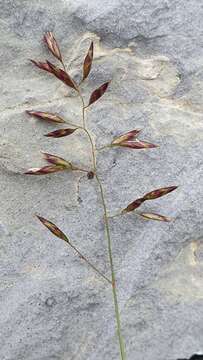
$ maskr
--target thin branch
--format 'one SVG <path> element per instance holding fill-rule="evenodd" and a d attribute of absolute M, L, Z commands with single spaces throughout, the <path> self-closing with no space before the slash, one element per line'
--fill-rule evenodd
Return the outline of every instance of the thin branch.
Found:
<path fill-rule="evenodd" d="M 109 283 L 112 285 L 112 283 L 110 279 L 109 279 L 99 270 L 82 254 L 73 244 L 69 242 L 69 244 L 74 251 L 78 254 L 80 258 L 86 262 L 93 270 Z"/>
<path fill-rule="evenodd" d="M 122 215 L 121 211 L 117 213 L 113 214 L 115 215 L 108 216 L 110 215 L 107 216 L 108 218 L 109 219 L 121 216 Z"/>
<path fill-rule="evenodd" d="M 61 63 L 65 72 L 66 72 L 66 67 L 62 59 L 61 62 Z"/>
<path fill-rule="evenodd" d="M 99 148 L 96 148 L 97 151 L 100 151 L 108 148 L 112 148 L 112 146 L 110 143 L 109 145 L 105 145 Z"/>
<path fill-rule="evenodd" d="M 88 173 L 89 173 L 89 170 L 83 169 L 84 168 L 75 167 L 74 170 L 77 171 Z"/>
<path fill-rule="evenodd" d="M 79 129 L 80 127 L 80 125 L 75 124 L 69 121 L 65 121 L 66 124 L 67 122 L 67 124 Z"/>

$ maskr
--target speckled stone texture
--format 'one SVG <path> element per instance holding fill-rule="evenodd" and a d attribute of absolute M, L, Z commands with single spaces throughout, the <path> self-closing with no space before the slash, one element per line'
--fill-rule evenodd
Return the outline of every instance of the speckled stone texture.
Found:
<path fill-rule="evenodd" d="M 179 185 L 179 189 L 165 197 L 143 205 L 143 210 L 156 212 L 174 217 L 175 221 L 168 224 L 143 220 L 132 213 L 110 221 L 123 331 L 126 344 L 127 360 L 175 360 L 203 353 L 203 262 L 202 201 L 203 115 L 202 110 L 203 80 L 203 3 L 198 0 L 102 0 L 34 0 L 0 0 L 0 7 L 1 129 L 0 138 L 0 278 L 0 360 L 119 360 L 111 288 L 80 260 L 65 244 L 43 228 L 33 215 L 37 213 L 57 223 L 70 237 L 76 246 L 94 262 L 106 275 L 110 276 L 101 202 L 96 182 L 78 173 L 57 174 L 43 177 L 31 177 L 22 174 L 27 168 L 44 164 L 40 150 L 59 155 L 79 165 L 90 167 L 89 145 L 85 136 L 80 131 L 64 139 L 46 139 L 43 134 L 56 129 L 54 125 L 41 122 L 27 116 L 24 111 L 30 109 L 56 112 L 78 124 L 81 120 L 81 104 L 75 93 L 59 81 L 32 66 L 28 59 L 53 59 L 41 41 L 44 31 L 54 31 L 63 52 L 69 72 L 76 80 L 80 79 L 83 58 L 92 39 L 95 45 L 95 58 L 89 81 L 82 86 L 87 101 L 92 90 L 107 80 L 112 80 L 108 92 L 87 111 L 87 123 L 97 147 L 108 144 L 114 136 L 136 128 L 142 128 L 142 139 L 161 145 L 156 149 L 140 151 L 124 149 L 103 150 L 97 157 L 98 171 L 105 190 L 109 212 L 114 213 L 144 193 L 163 186 Z"/>

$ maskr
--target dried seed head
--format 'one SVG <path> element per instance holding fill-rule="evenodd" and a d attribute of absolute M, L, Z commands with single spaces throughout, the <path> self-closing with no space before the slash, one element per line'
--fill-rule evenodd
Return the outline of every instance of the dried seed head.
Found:
<path fill-rule="evenodd" d="M 171 192 L 176 189 L 177 189 L 177 186 L 173 186 L 169 187 L 157 189 L 146 194 L 141 198 L 136 199 L 136 200 L 129 204 L 126 208 L 121 211 L 122 214 L 132 211 L 139 207 L 144 201 L 151 200 L 161 197 Z"/>
<path fill-rule="evenodd" d="M 148 220 L 153 220 L 165 222 L 169 222 L 173 219 L 172 218 L 164 216 L 159 214 L 153 213 L 140 213 L 139 215 Z"/>
<path fill-rule="evenodd" d="M 143 199 L 146 200 L 152 200 L 163 196 L 166 195 L 171 192 L 177 189 L 177 186 L 169 186 L 171 187 L 167 187 L 154 190 L 144 195 Z"/>
<path fill-rule="evenodd" d="M 58 60 L 62 62 L 62 58 L 61 54 L 60 49 L 56 40 L 52 32 L 47 32 L 44 36 L 44 40 L 48 47 L 48 48 L 51 52 Z"/>
<path fill-rule="evenodd" d="M 52 137 L 57 138 L 64 137 L 72 134 L 76 129 L 76 128 L 74 129 L 69 128 L 65 129 L 62 129 L 56 130 L 47 134 L 43 135 L 47 137 Z"/>
<path fill-rule="evenodd" d="M 78 91 L 78 88 L 76 84 L 72 78 L 71 78 L 67 72 L 59 68 L 47 60 L 47 64 L 48 66 L 51 70 L 50 72 L 54 75 L 60 80 L 70 87 Z"/>
<path fill-rule="evenodd" d="M 44 62 L 37 61 L 30 59 L 30 60 L 33 64 L 39 68 L 48 72 L 52 73 L 52 71 L 50 67 L 47 63 L 42 63 Z"/>
<path fill-rule="evenodd" d="M 88 106 L 89 106 L 96 101 L 104 94 L 107 89 L 109 85 L 110 81 L 105 83 L 95 90 L 93 92 L 90 97 Z"/>
<path fill-rule="evenodd" d="M 44 218 L 40 216 L 36 215 L 37 217 L 43 225 L 49 229 L 55 236 L 67 242 L 68 243 L 70 243 L 68 238 L 67 237 L 55 224 Z"/>
<path fill-rule="evenodd" d="M 138 149 L 155 148 L 159 146 L 145 141 L 141 141 L 136 138 L 139 134 L 141 130 L 139 128 L 137 131 L 137 129 L 126 133 L 114 139 L 111 144 L 113 146 L 120 146 L 129 148 L 134 149 Z"/>
<path fill-rule="evenodd" d="M 119 145 L 123 143 L 121 142 L 132 140 L 142 131 L 139 129 L 135 129 L 137 130 L 133 130 L 122 135 L 114 139 L 111 144 L 114 145 Z"/>
<path fill-rule="evenodd" d="M 89 74 L 89 73 L 91 69 L 93 58 L 93 42 L 91 42 L 91 44 L 89 48 L 88 52 L 85 58 L 83 66 L 83 80 L 86 79 Z"/>
<path fill-rule="evenodd" d="M 121 213 L 123 214 L 129 212 L 130 212 L 134 210 L 140 206 L 144 201 L 143 198 L 138 198 L 140 199 L 137 199 L 131 203 L 124 209 L 123 209 Z"/>
<path fill-rule="evenodd" d="M 155 148 L 159 146 L 157 145 L 143 141 L 138 140 L 136 141 L 124 141 L 119 144 L 120 146 L 129 148 L 134 149 L 140 149 Z"/>
<path fill-rule="evenodd" d="M 43 153 L 45 160 L 48 162 L 58 166 L 62 166 L 66 169 L 71 169 L 69 170 L 73 169 L 73 167 L 71 163 L 60 157 L 47 153 Z"/>
<path fill-rule="evenodd" d="M 58 166 L 54 165 L 52 166 L 45 166 L 41 168 L 31 168 L 25 172 L 25 174 L 32 175 L 45 175 L 58 172 L 61 171 L 63 171 L 67 169 L 63 166 Z"/>
<path fill-rule="evenodd" d="M 57 123 L 65 123 L 65 120 L 58 115 L 53 113 L 49 113 L 40 111 L 27 110 L 26 113 L 30 115 L 40 119 L 42 120 L 49 121 Z"/>

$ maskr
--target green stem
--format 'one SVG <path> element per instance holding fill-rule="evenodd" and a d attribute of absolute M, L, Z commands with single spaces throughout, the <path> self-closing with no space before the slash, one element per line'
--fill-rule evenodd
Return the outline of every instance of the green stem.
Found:
<path fill-rule="evenodd" d="M 86 132 L 87 135 L 89 139 L 91 146 L 92 158 L 93 164 L 93 168 L 95 175 L 96 173 L 96 162 L 95 149 L 93 141 L 91 136 L 89 132 L 86 128 L 83 128 L 84 132 Z"/>
<path fill-rule="evenodd" d="M 102 184 L 97 174 L 96 161 L 95 151 L 95 147 L 91 136 L 85 125 L 85 107 L 84 100 L 80 91 L 79 90 L 79 95 L 81 99 L 83 108 L 82 111 L 83 129 L 86 133 L 89 139 L 91 146 L 92 157 L 94 173 L 95 173 L 95 177 L 99 187 L 101 196 L 104 214 L 104 219 L 107 239 L 108 247 L 108 252 L 111 271 L 111 281 L 113 298 L 115 315 L 117 327 L 117 332 L 119 343 L 120 354 L 120 358 L 121 360 L 125 360 L 126 359 L 125 352 L 125 348 L 123 338 L 121 332 L 121 327 L 120 314 L 117 295 L 117 291 L 115 274 L 114 267 L 112 251 L 112 244 L 109 225 L 107 210 L 104 193 Z"/>
<path fill-rule="evenodd" d="M 119 309 L 118 301 L 117 296 L 116 282 L 115 275 L 113 260 L 112 251 L 112 244 L 111 240 L 109 224 L 106 205 L 105 200 L 103 188 L 99 178 L 97 174 L 96 173 L 96 178 L 99 186 L 103 205 L 104 213 L 104 218 L 105 222 L 106 232 L 108 243 L 108 248 L 109 258 L 111 270 L 112 288 L 114 305 L 116 318 L 117 326 L 117 331 L 119 342 L 120 350 L 120 354 L 121 360 L 125 360 L 126 359 L 125 354 L 125 350 L 123 338 L 121 332 L 121 325 Z"/>
<path fill-rule="evenodd" d="M 80 252 L 73 244 L 69 242 L 68 244 L 70 245 L 73 250 L 74 248 L 74 251 L 78 254 L 80 258 L 86 262 L 90 267 L 104 279 L 109 283 L 112 284 L 110 279 L 109 279 L 101 272 Z"/>
<path fill-rule="evenodd" d="M 79 88 L 78 89 L 78 93 L 80 98 L 82 102 L 82 118 L 83 128 L 85 129 L 86 128 L 85 121 L 85 105 L 83 97 Z"/>

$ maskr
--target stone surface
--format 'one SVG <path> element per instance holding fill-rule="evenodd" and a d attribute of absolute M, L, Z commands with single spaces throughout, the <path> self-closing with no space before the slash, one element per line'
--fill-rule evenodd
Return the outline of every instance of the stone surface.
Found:
<path fill-rule="evenodd" d="M 177 184 L 180 188 L 166 197 L 143 205 L 143 210 L 159 212 L 176 218 L 169 224 L 144 221 L 132 214 L 111 220 L 114 259 L 118 283 L 123 332 L 125 338 L 128 360 L 175 360 L 203 353 L 203 300 L 202 171 L 203 146 L 202 79 L 203 4 L 199 1 L 167 0 L 134 1 L 62 0 L 55 1 L 1 0 L 0 24 L 1 94 L 0 176 L 1 196 L 0 219 L 1 276 L 0 295 L 0 360 L 119 360 L 114 318 L 111 289 L 61 241 L 56 239 L 38 223 L 32 214 L 37 213 L 55 222 L 67 233 L 78 248 L 92 260 L 105 274 L 110 276 L 100 196 L 94 180 L 87 180 L 86 176 L 76 173 L 59 174 L 43 177 L 29 177 L 22 174 L 27 168 L 43 164 L 41 150 L 57 154 L 77 164 L 91 168 L 88 143 L 84 134 L 78 132 L 68 138 L 57 140 L 44 138 L 43 134 L 57 128 L 28 117 L 24 110 L 31 109 L 58 112 L 78 124 L 81 118 L 80 102 L 75 94 L 50 76 L 32 67 L 27 58 L 41 59 L 51 58 L 41 40 L 45 31 L 53 31 L 59 41 L 70 73 L 76 79 L 80 78 L 82 61 L 91 40 L 95 42 L 95 59 L 89 80 L 82 88 L 87 100 L 92 90 L 106 80 L 112 79 L 108 92 L 87 111 L 88 125 L 98 147 L 108 144 L 112 137 L 135 128 L 143 128 L 143 139 L 159 144 L 159 148 L 146 151 L 131 151 L 126 149 L 106 150 L 100 152 L 97 159 L 98 169 L 105 191 L 109 213 L 114 213 L 142 194 L 155 188 Z"/>

